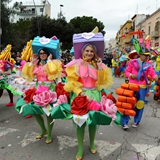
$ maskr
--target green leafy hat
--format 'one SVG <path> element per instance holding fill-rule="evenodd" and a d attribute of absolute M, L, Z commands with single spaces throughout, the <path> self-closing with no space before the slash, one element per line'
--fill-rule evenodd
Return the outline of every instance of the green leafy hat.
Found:
<path fill-rule="evenodd" d="M 139 41 L 138 40 L 134 38 L 133 40 L 133 44 L 137 53 L 140 55 L 142 54 L 146 55 L 150 55 L 150 51 L 146 48 L 145 48 L 144 44 L 139 44 Z"/>

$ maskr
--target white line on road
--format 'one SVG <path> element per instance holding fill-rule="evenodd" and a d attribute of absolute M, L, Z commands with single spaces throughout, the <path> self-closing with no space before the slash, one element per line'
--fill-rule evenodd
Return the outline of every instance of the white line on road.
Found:
<path fill-rule="evenodd" d="M 3 136 L 7 135 L 9 133 L 16 132 L 20 130 L 10 128 L 2 127 L 0 127 L 0 137 Z"/>
<path fill-rule="evenodd" d="M 121 144 L 116 142 L 115 142 L 111 144 L 110 142 L 99 140 L 95 140 L 95 144 L 97 148 L 99 155 L 101 158 L 102 159 L 109 155 L 113 152 L 119 147 L 121 146 Z M 77 140 L 71 137 L 65 136 L 57 136 L 59 143 L 59 150 L 62 151 L 64 149 L 71 148 L 69 147 L 74 147 L 78 145 L 77 142 Z"/>
<path fill-rule="evenodd" d="M 145 155 L 145 157 L 146 157 L 150 160 L 155 160 L 155 159 L 159 154 L 160 156 L 160 146 L 149 145 L 145 144 L 132 144 L 132 146 L 136 148 L 137 152 L 141 152 L 139 153 L 143 155 L 141 156 Z"/>
<path fill-rule="evenodd" d="M 24 147 L 30 144 L 31 143 L 33 143 L 39 140 L 36 139 L 36 137 L 38 134 L 38 133 L 30 131 L 28 131 L 25 136 L 23 140 L 20 142 L 22 147 Z"/>
<path fill-rule="evenodd" d="M 117 142 L 112 143 L 105 141 L 100 140 L 96 140 L 95 143 L 96 144 L 99 155 L 101 158 L 102 159 L 103 159 L 109 155 L 113 152 L 118 148 L 122 145 L 121 144 Z"/>

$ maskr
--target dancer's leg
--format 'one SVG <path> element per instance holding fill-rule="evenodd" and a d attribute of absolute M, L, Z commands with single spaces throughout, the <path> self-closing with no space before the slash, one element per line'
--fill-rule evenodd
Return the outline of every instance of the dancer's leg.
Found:
<path fill-rule="evenodd" d="M 42 132 L 41 130 L 41 133 L 35 138 L 40 139 L 45 135 L 47 131 L 44 123 L 43 117 L 41 115 L 37 115 L 35 114 L 34 116 L 36 119 L 41 128 Z"/>
<path fill-rule="evenodd" d="M 85 128 L 86 124 L 83 124 L 81 127 L 77 126 L 77 133 L 78 147 L 78 151 L 76 155 L 76 157 L 77 157 L 81 158 L 83 155 L 83 150 L 84 138 Z"/>
<path fill-rule="evenodd" d="M 3 94 L 3 89 L 0 89 L 0 99 Z"/>
<path fill-rule="evenodd" d="M 96 149 L 94 143 L 96 131 L 96 125 L 89 125 L 89 132 L 90 144 L 90 148 L 92 153 L 95 153 L 96 151 Z"/>
<path fill-rule="evenodd" d="M 10 103 L 13 103 L 13 95 L 11 91 L 7 89 L 6 89 L 9 95 L 10 101 Z"/>
<path fill-rule="evenodd" d="M 47 116 L 47 121 L 48 129 L 48 133 L 46 143 L 51 143 L 52 141 L 52 130 L 54 123 L 51 124 L 51 123 L 53 120 L 54 119 L 50 116 Z"/>

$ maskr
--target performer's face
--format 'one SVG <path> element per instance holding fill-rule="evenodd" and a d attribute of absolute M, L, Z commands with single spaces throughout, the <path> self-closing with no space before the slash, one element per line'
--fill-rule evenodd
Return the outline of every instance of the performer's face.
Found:
<path fill-rule="evenodd" d="M 136 59 L 140 56 L 136 55 L 132 58 L 135 59 Z"/>
<path fill-rule="evenodd" d="M 46 60 L 48 56 L 47 53 L 45 53 L 42 49 L 39 54 L 40 56 L 41 61 L 42 60 Z"/>
<path fill-rule="evenodd" d="M 140 57 L 141 61 L 146 62 L 147 61 L 149 56 L 144 54 L 141 54 Z"/>
<path fill-rule="evenodd" d="M 84 57 L 88 60 L 92 60 L 94 56 L 94 51 L 92 47 L 88 46 L 84 49 L 83 53 Z"/>

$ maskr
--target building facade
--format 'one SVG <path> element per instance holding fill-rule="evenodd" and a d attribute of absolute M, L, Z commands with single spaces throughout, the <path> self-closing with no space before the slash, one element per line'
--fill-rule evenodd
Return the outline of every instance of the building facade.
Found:
<path fill-rule="evenodd" d="M 45 0 L 47 1 L 43 1 L 43 3 L 39 4 L 33 4 L 33 0 L 32 2 L 28 2 L 24 3 L 25 2 L 20 2 L 18 13 L 18 14 L 15 15 L 10 18 L 10 19 L 12 23 L 16 23 L 18 20 L 23 19 L 29 20 L 30 19 L 33 17 L 44 15 L 47 15 L 49 18 L 51 15 L 51 3 L 50 5 L 49 1 Z"/>
<path fill-rule="evenodd" d="M 117 46 L 120 46 L 118 47 L 122 46 L 122 48 L 126 50 L 128 53 L 131 49 L 131 40 L 132 36 L 128 34 L 131 30 L 132 32 L 132 22 L 131 20 L 127 20 L 125 24 L 123 26 L 122 24 L 119 30 L 116 35 L 116 38 Z"/>
<path fill-rule="evenodd" d="M 139 29 L 143 30 L 145 32 L 144 37 L 144 38 L 148 35 L 150 35 L 151 39 L 151 46 L 154 47 L 159 48 L 160 46 L 160 7 L 159 9 L 155 11 L 155 12 L 150 15 L 147 15 L 145 19 L 138 24 L 137 24 L 136 28 Z"/>

